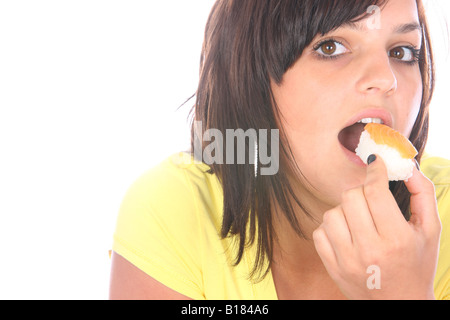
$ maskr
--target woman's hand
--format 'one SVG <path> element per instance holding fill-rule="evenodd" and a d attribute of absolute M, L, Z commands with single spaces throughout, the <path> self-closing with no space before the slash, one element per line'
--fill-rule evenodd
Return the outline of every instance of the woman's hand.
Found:
<path fill-rule="evenodd" d="M 337 284 L 344 295 L 351 299 L 434 299 L 433 285 L 438 256 L 441 226 L 438 214 L 434 185 L 417 169 L 406 185 L 411 194 L 411 218 L 409 222 L 405 220 L 389 188 L 386 166 L 380 157 L 368 166 L 366 180 L 363 186 L 343 192 L 341 205 L 324 213 L 323 222 L 313 235 L 315 247 L 329 274 Z M 373 287 L 368 279 L 376 280 Z"/>

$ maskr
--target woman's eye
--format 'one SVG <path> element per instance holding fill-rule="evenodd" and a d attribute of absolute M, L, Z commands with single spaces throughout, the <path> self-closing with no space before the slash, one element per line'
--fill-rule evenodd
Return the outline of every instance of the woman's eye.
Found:
<path fill-rule="evenodd" d="M 319 45 L 314 48 L 316 52 L 324 56 L 329 56 L 329 57 L 333 56 L 337 56 L 347 52 L 347 50 L 344 45 L 336 41 L 332 40 L 328 40 L 328 41 L 320 43 Z"/>
<path fill-rule="evenodd" d="M 397 59 L 406 62 L 413 62 L 418 60 L 420 51 L 411 47 L 398 47 L 389 51 L 389 57 Z"/>

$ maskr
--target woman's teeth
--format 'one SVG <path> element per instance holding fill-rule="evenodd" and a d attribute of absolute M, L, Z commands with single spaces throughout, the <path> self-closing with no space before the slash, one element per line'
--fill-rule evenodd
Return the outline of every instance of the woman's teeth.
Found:
<path fill-rule="evenodd" d="M 358 123 L 366 124 L 373 123 L 380 124 L 384 124 L 383 120 L 379 118 L 364 118 L 357 122 Z"/>

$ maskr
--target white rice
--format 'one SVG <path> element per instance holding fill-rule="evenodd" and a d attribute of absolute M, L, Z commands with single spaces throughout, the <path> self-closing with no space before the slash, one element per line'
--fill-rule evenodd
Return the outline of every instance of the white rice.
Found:
<path fill-rule="evenodd" d="M 367 164 L 367 160 L 370 155 L 375 154 L 381 157 L 386 165 L 388 173 L 388 177 L 390 181 L 398 181 L 407 180 L 412 177 L 413 171 L 415 165 L 414 160 L 402 158 L 400 154 L 396 149 L 386 145 L 380 145 L 370 138 L 370 134 L 366 131 L 364 131 L 361 136 L 359 144 L 355 151 L 364 163 Z"/>

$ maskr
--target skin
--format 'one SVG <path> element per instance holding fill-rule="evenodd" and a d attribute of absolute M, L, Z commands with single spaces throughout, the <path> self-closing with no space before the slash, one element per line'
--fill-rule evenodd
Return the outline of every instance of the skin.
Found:
<path fill-rule="evenodd" d="M 282 125 L 286 132 L 296 160 L 304 177 L 296 185 L 301 200 L 311 211 L 315 221 L 303 218 L 305 213 L 299 212 L 298 216 L 306 233 L 313 241 L 300 239 L 292 232 L 286 232 L 287 222 L 281 218 L 276 228 L 278 237 L 272 271 L 279 298 L 379 299 L 432 299 L 434 274 L 436 269 L 440 230 L 434 188 L 431 182 L 416 170 L 406 186 L 412 194 L 411 203 L 413 215 L 411 222 L 406 222 L 389 190 L 386 169 L 381 157 L 368 167 L 358 166 L 344 154 L 337 138 L 340 131 L 347 126 L 349 119 L 367 109 L 381 109 L 388 112 L 394 129 L 408 137 L 419 112 L 422 94 L 422 82 L 418 63 L 407 64 L 413 57 L 406 47 L 421 48 L 421 32 L 410 28 L 399 33 L 398 26 L 419 23 L 416 2 L 412 0 L 388 1 L 381 13 L 381 29 L 370 28 L 367 19 L 352 26 L 343 26 L 323 36 L 316 37 L 297 62 L 286 74 L 280 86 L 273 85 L 275 99 L 283 117 Z M 373 264 L 381 268 L 382 289 L 369 291 L 366 282 L 369 276 L 366 269 Z M 317 49 L 321 42 L 329 39 L 338 40 L 342 45 L 330 43 Z M 337 59 L 325 59 L 330 55 L 337 55 Z"/>
<path fill-rule="evenodd" d="M 367 168 L 367 173 L 364 185 L 345 191 L 340 205 L 325 213 L 322 224 L 313 234 L 315 246 L 329 274 L 346 297 L 352 299 L 434 299 L 433 284 L 436 269 L 439 245 L 439 235 L 441 230 L 433 184 L 416 169 L 413 177 L 405 184 L 412 195 L 411 199 L 412 221 L 406 222 L 388 188 L 387 171 L 381 157 Z M 380 289 L 370 290 L 367 285 L 368 274 L 367 268 L 374 265 L 380 269 L 382 279 Z"/>
<path fill-rule="evenodd" d="M 398 25 L 419 22 L 415 0 L 389 1 L 381 13 L 381 29 L 369 30 L 367 19 L 358 23 L 359 30 L 344 26 L 323 36 L 316 37 L 300 58 L 285 75 L 280 86 L 272 85 L 275 99 L 283 117 L 282 126 L 286 132 L 298 165 L 311 186 L 305 181 L 301 182 L 307 188 L 300 193 L 311 192 L 311 202 L 321 203 L 322 207 L 333 207 L 339 204 L 342 191 L 364 183 L 365 169 L 361 167 L 355 167 L 344 155 L 337 137 L 353 116 L 366 109 L 381 109 L 387 111 L 393 119 L 392 127 L 408 137 L 419 111 L 422 95 L 422 80 L 418 64 L 411 66 L 397 59 L 389 57 L 389 51 L 398 47 L 411 45 L 420 49 L 422 39 L 420 31 L 415 30 L 404 34 L 396 34 L 391 30 Z M 314 47 L 327 39 L 334 39 L 343 43 L 338 52 L 347 51 L 339 55 L 337 59 L 327 60 L 320 58 Z"/>
<path fill-rule="evenodd" d="M 191 300 L 191 299 L 165 286 L 136 267 L 124 258 L 113 251 L 111 259 L 111 266 L 110 283 L 109 298 L 112 300 Z"/>
<path fill-rule="evenodd" d="M 417 170 L 407 184 L 412 196 L 411 200 L 412 216 L 410 223 L 405 221 L 388 188 L 388 179 L 383 161 L 379 158 L 368 167 L 357 166 L 344 154 L 338 139 L 339 133 L 353 116 L 366 109 L 381 109 L 387 111 L 392 120 L 392 127 L 405 135 L 409 135 L 420 108 L 422 85 L 418 64 L 409 65 L 396 56 L 410 57 L 406 46 L 421 48 L 421 31 L 395 32 L 397 26 L 419 22 L 415 0 L 397 0 L 388 2 L 381 12 L 380 29 L 369 28 L 370 24 L 363 20 L 352 27 L 343 26 L 323 36 L 316 37 L 300 58 L 285 75 L 280 85 L 273 84 L 272 89 L 283 118 L 282 123 L 298 165 L 305 177 L 295 184 L 301 200 L 310 210 L 314 219 L 305 218 L 305 212 L 298 211 L 297 216 L 308 239 L 300 239 L 281 215 L 273 221 L 278 240 L 274 245 L 274 256 L 272 274 L 279 299 L 433 299 L 433 283 L 439 243 L 440 226 L 433 184 Z M 113 253 L 110 294 L 111 299 L 186 299 L 188 298 L 168 288 L 145 274 L 119 255 Z M 366 284 L 367 268 L 372 265 L 380 266 L 382 281 L 380 290 L 369 290 Z M 324 45 L 319 53 L 316 49 L 318 44 L 331 38 L 343 43 L 335 48 Z M 340 55 L 335 59 L 326 59 L 324 52 Z M 274 211 L 280 210 L 274 205 Z"/>

